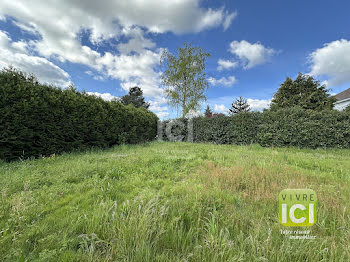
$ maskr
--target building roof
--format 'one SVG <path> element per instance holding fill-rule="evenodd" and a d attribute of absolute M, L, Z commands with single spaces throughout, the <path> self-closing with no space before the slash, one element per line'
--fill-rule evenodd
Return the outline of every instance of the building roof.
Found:
<path fill-rule="evenodd" d="M 335 98 L 337 99 L 337 101 L 347 100 L 345 99 L 350 99 L 350 88 L 336 95 L 335 94 Z"/>

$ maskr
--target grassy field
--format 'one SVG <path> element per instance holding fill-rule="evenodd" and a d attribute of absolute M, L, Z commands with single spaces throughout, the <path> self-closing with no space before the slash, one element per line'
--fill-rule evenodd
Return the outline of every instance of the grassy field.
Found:
<path fill-rule="evenodd" d="M 264 148 L 257 146 L 243 146 L 157 142 L 135 146 L 119 146 L 109 150 L 67 154 L 37 160 L 11 163 L 0 163 L 0 261 L 350 261 L 350 150 L 311 150 Z M 311 228 L 311 234 L 316 236 L 316 240 L 292 240 L 281 234 L 280 230 L 285 228 L 278 222 L 278 194 L 284 188 L 310 188 L 316 191 L 318 198 L 318 222 Z"/>

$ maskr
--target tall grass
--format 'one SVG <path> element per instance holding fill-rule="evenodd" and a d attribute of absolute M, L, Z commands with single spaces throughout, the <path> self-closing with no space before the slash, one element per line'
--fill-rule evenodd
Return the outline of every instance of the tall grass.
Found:
<path fill-rule="evenodd" d="M 350 215 L 349 210 L 350 186 L 350 150 L 311 150 L 264 148 L 257 146 L 240 146 L 180 143 L 153 143 L 144 145 L 116 147 L 110 150 L 68 154 L 35 160 L 11 163 L 0 163 L 0 261 L 250 261 L 348 261 L 350 257 Z M 278 193 L 285 188 L 313 188 L 318 196 L 318 222 L 310 229 L 316 240 L 290 240 L 279 232 L 284 227 L 279 224 L 277 205 Z"/>

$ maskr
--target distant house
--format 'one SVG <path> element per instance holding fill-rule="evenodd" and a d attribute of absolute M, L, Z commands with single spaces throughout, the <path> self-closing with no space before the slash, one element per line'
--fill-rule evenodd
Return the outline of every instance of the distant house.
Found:
<path fill-rule="evenodd" d="M 345 109 L 348 106 L 350 106 L 350 88 L 336 95 L 335 96 L 336 100 L 337 100 L 335 104 L 334 109 L 341 111 Z"/>

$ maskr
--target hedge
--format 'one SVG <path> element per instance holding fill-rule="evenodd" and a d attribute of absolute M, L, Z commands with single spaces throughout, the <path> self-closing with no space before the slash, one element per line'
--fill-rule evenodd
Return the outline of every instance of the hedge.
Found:
<path fill-rule="evenodd" d="M 0 71 L 0 159 L 7 161 L 30 157 L 47 156 L 54 154 L 76 150 L 82 150 L 94 147 L 107 147 L 124 143 L 135 143 L 148 141 L 154 139 L 157 133 L 157 115 L 143 108 L 136 108 L 130 105 L 125 106 L 118 102 L 109 102 L 97 97 L 89 95 L 84 92 L 79 92 L 73 88 L 63 89 L 38 83 L 35 78 L 14 70 L 7 70 Z"/>
<path fill-rule="evenodd" d="M 228 117 L 229 116 L 215 116 L 210 118 L 202 117 L 196 118 L 193 120 L 194 132 L 194 142 L 213 142 L 219 144 L 233 144 L 244 145 L 253 143 L 257 143 L 256 136 L 257 138 L 258 129 L 260 121 L 260 117 L 261 113 L 257 112 L 250 113 L 243 113 Z"/>
<path fill-rule="evenodd" d="M 291 108 L 274 111 L 254 112 L 243 113 L 232 116 L 199 117 L 192 119 L 193 123 L 193 142 L 205 142 L 221 144 L 233 144 L 244 145 L 256 143 L 266 147 L 280 147 L 293 146 L 301 148 L 350 148 L 350 112 L 340 112 L 335 110 L 319 111 L 306 110 L 299 108 Z M 180 133 L 184 136 L 187 132 L 187 123 L 184 128 L 174 127 L 176 133 Z M 166 135 L 163 129 L 163 136 L 166 141 Z M 164 130 L 167 122 L 165 122 L 162 126 Z"/>
<path fill-rule="evenodd" d="M 346 112 L 341 112 L 334 110 L 319 111 L 305 110 L 297 108 L 274 111 L 268 111 L 262 114 L 262 119 L 257 138 L 258 143 L 263 146 L 275 146 L 279 147 L 290 146 L 294 146 L 302 148 L 350 148 L 350 114 Z"/>

